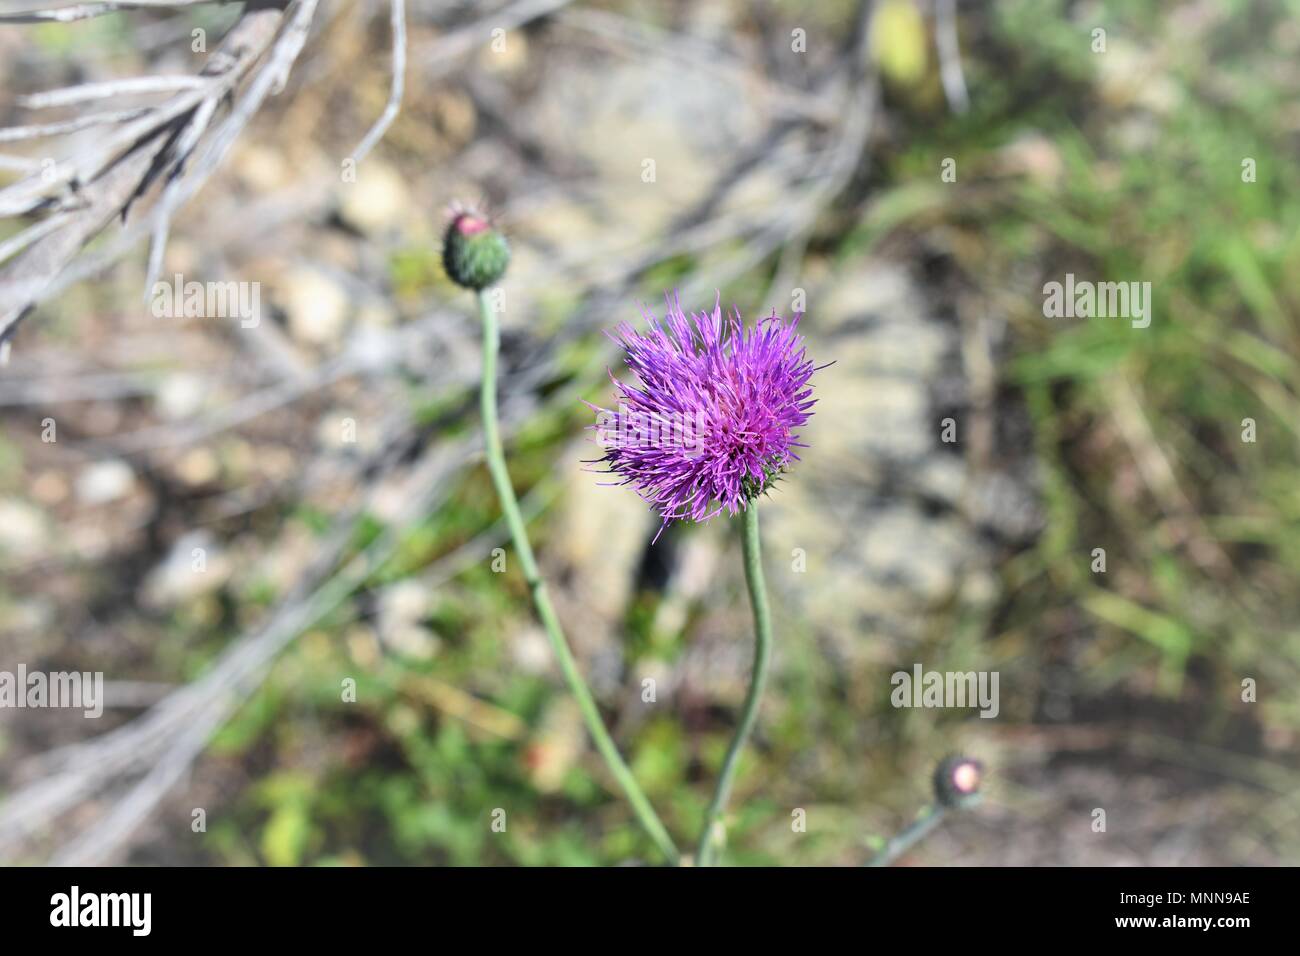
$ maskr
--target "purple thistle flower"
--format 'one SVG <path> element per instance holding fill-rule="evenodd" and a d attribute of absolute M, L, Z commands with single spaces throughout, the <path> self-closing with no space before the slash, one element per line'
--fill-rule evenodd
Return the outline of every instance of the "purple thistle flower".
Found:
<path fill-rule="evenodd" d="M 712 312 L 685 314 L 676 300 L 668 300 L 668 313 L 663 322 L 647 314 L 649 330 L 641 334 L 624 322 L 611 337 L 626 350 L 626 363 L 640 383 L 627 385 L 610 376 L 618 392 L 618 410 L 587 404 L 598 413 L 597 432 L 606 454 L 596 461 L 621 478 L 616 485 L 630 485 L 661 514 L 664 528 L 672 520 L 706 521 L 725 510 L 734 516 L 764 492 L 798 456 L 794 449 L 804 447 L 793 432 L 810 418 L 812 405 L 810 379 L 816 368 L 805 356 L 802 336 L 797 333 L 798 315 L 788 323 L 775 313 L 746 329 L 737 310 L 724 318 L 719 301 Z"/>

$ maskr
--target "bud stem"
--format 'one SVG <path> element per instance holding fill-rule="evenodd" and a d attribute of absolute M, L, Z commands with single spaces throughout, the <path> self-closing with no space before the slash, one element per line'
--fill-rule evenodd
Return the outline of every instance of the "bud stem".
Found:
<path fill-rule="evenodd" d="M 885 847 L 865 865 L 869 867 L 881 867 L 890 865 L 905 853 L 932 833 L 943 821 L 949 809 L 939 803 L 930 808 L 919 818 L 902 831 L 889 840 Z"/>
<path fill-rule="evenodd" d="M 477 293 L 483 332 L 482 371 L 480 401 L 486 462 L 506 520 L 535 609 L 556 657 L 564 679 L 575 699 L 591 737 L 612 774 L 623 790 L 639 821 L 671 865 L 679 863 L 678 850 L 624 761 L 604 724 L 592 695 L 578 668 L 548 594 L 531 546 L 509 474 L 499 433 L 496 393 L 496 363 L 499 346 L 499 332 L 495 313 L 484 289 Z"/>
<path fill-rule="evenodd" d="M 772 643 L 770 613 L 761 559 L 760 535 L 757 502 L 750 501 L 744 511 L 742 531 L 745 574 L 755 629 L 755 645 L 750 685 L 742 709 L 739 723 L 726 755 L 713 798 L 707 810 L 697 850 L 697 866 L 708 866 L 714 863 L 721 845 L 725 842 L 725 825 L 721 822 L 737 770 L 739 758 L 756 722 L 760 702 L 769 669 Z"/>

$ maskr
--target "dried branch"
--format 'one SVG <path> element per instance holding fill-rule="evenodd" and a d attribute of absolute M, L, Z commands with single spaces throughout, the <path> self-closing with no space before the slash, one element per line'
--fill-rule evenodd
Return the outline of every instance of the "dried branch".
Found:
<path fill-rule="evenodd" d="M 140 77 L 85 84 L 19 97 L 18 104 L 28 109 L 39 109 L 64 106 L 121 96 L 157 93 L 171 93 L 188 89 L 202 89 L 208 84 L 200 77 L 184 75 L 174 76 Z"/>
<path fill-rule="evenodd" d="M 955 113 L 964 114 L 969 110 L 969 97 L 962 67 L 956 20 L 956 0 L 935 0 L 936 32 L 936 44 L 939 56 L 941 80 L 949 106 Z"/>
<path fill-rule="evenodd" d="M 133 120 L 147 113 L 149 108 L 140 108 L 92 114 L 64 121 L 48 124 L 0 129 L 0 142 L 7 142 L 56 136 L 76 132 L 96 125 L 113 124 Z"/>
<path fill-rule="evenodd" d="M 352 153 L 353 163 L 359 163 L 382 137 L 399 113 L 404 94 L 407 50 L 405 0 L 390 0 L 392 41 L 392 81 L 389 99 L 381 116 Z"/>
<path fill-rule="evenodd" d="M 36 223 L 9 239 L 0 244 L 0 264 L 17 254 L 28 246 L 59 228 L 63 225 L 69 214 L 61 213 Z"/>
<path fill-rule="evenodd" d="M 56 281 L 84 246 L 117 217 L 125 218 L 131 206 L 157 182 L 166 184 L 153 212 L 150 278 L 158 272 L 172 214 L 208 179 L 267 96 L 281 89 L 305 42 L 319 0 L 252 0 L 197 77 L 148 77 L 89 84 L 33 95 L 24 102 L 34 108 L 76 104 L 142 93 L 171 93 L 167 99 L 155 106 L 76 118 L 65 122 L 0 131 L 0 141 L 61 135 L 94 125 L 110 125 L 113 131 L 79 154 L 39 170 L 0 191 L 0 216 L 53 215 L 54 227 L 47 220 L 22 232 L 0 262 L 0 344 L 10 340 L 21 320 L 52 293 Z M 218 107 L 235 96 L 247 80 L 244 92 L 233 104 L 230 116 L 208 136 Z M 122 6 L 187 6 L 191 0 L 134 2 Z M 185 167 L 197 152 L 201 156 L 189 176 Z"/>
<path fill-rule="evenodd" d="M 424 66 L 424 76 L 435 77 L 454 69 L 459 59 L 476 49 L 481 42 L 485 32 L 490 29 L 512 30 L 562 9 L 570 4 L 573 0 L 516 0 L 516 2 L 451 32 L 428 45 L 418 58 Z"/>
<path fill-rule="evenodd" d="M 25 23 L 56 22 L 66 23 L 96 17 L 123 10 L 142 9 L 171 9 L 209 3 L 226 3 L 232 0 L 111 0 L 111 2 L 99 2 L 76 4 L 67 6 L 43 8 L 0 14 L 0 23 L 20 24 Z"/>

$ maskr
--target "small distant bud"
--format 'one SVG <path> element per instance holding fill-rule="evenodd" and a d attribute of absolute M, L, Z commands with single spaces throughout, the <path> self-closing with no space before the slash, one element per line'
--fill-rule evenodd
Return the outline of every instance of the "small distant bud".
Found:
<path fill-rule="evenodd" d="M 487 217 L 473 211 L 456 211 L 444 235 L 443 264 L 449 278 L 463 288 L 479 291 L 499 281 L 508 267 L 510 254 L 506 239 L 491 223 Z"/>
<path fill-rule="evenodd" d="M 959 756 L 951 756 L 940 762 L 935 771 L 934 780 L 935 798 L 941 805 L 951 808 L 957 808 L 968 805 L 978 798 L 983 776 L 983 767 L 981 763 L 970 758 Z"/>

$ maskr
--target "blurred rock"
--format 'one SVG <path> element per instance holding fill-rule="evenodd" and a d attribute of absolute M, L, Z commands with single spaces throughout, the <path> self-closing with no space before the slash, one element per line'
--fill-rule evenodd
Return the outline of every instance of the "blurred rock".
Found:
<path fill-rule="evenodd" d="M 321 446 L 338 452 L 353 453 L 374 451 L 378 446 L 380 436 L 375 420 L 349 408 L 333 408 L 323 414 L 317 425 L 317 437 Z"/>
<path fill-rule="evenodd" d="M 440 135 L 434 147 L 440 152 L 459 148 L 471 141 L 477 128 L 477 113 L 472 99 L 464 91 L 453 88 L 442 88 L 431 92 L 431 106 L 436 127 Z"/>
<path fill-rule="evenodd" d="M 0 553 L 17 557 L 29 557 L 44 552 L 48 539 L 47 517 L 39 508 L 15 498 L 0 498 Z"/>
<path fill-rule="evenodd" d="M 418 580 L 408 579 L 389 585 L 379 594 L 378 613 L 378 631 L 381 642 L 390 649 L 404 656 L 426 661 L 435 655 L 439 643 L 433 632 L 422 623 L 432 609 L 432 597 L 429 588 Z"/>
<path fill-rule="evenodd" d="M 162 382 L 155 396 L 155 405 L 159 414 L 164 418 L 173 421 L 189 418 L 200 410 L 206 393 L 206 386 L 199 377 L 189 373 L 178 372 L 168 375 Z"/>
<path fill-rule="evenodd" d="M 968 578 L 985 577 L 994 557 L 982 532 L 990 509 L 969 507 L 976 489 L 996 486 L 1020 504 L 1033 499 L 1011 479 L 973 478 L 960 441 L 966 422 L 962 408 L 965 390 L 959 325 L 935 317 L 928 297 L 902 265 L 868 259 L 847 265 L 809 296 L 808 315 L 801 325 L 813 360 L 835 362 L 814 376 L 816 411 L 801 437 L 811 447 L 763 506 L 770 583 L 788 602 L 790 615 L 802 617 L 847 648 L 865 648 L 868 654 L 889 655 L 893 646 L 920 638 L 960 595 L 988 593 L 987 583 L 970 588 Z M 941 442 L 943 417 L 959 418 L 958 443 Z M 1031 521 L 1021 516 L 1012 532 L 1021 533 Z"/>
<path fill-rule="evenodd" d="M 397 313 L 387 303 L 371 302 L 358 309 L 357 318 L 358 325 L 367 328 L 385 329 L 394 326 L 397 321 Z"/>
<path fill-rule="evenodd" d="M 286 185 L 295 174 L 281 150 L 253 142 L 243 141 L 236 152 L 234 166 L 239 175 L 254 191 L 264 193 L 273 191 Z"/>
<path fill-rule="evenodd" d="M 586 440 L 572 444 L 560 460 L 572 463 L 567 485 L 556 507 L 553 528 L 547 536 L 544 557 L 547 566 L 557 568 L 566 583 L 562 600 L 583 611 L 583 633 L 574 637 L 575 642 L 592 646 L 608 639 L 613 628 L 620 625 L 644 551 L 660 521 L 647 504 L 629 489 L 604 487 L 599 483 L 608 479 L 579 467 L 580 460 L 598 458 L 601 450 L 593 443 Z"/>
<path fill-rule="evenodd" d="M 705 597 L 712 588 L 724 559 L 723 549 L 726 540 L 724 535 L 703 530 L 683 539 L 677 561 L 656 612 L 654 624 L 655 633 L 672 634 L 681 630 L 687 623 L 691 608 Z"/>
<path fill-rule="evenodd" d="M 391 331 L 379 325 L 368 324 L 358 326 L 348 340 L 347 347 L 348 355 L 364 369 L 371 372 L 380 372 L 397 364 L 405 352 L 403 340 Z"/>
<path fill-rule="evenodd" d="M 649 235 L 679 214 L 685 205 L 702 197 L 725 167 L 716 150 L 701 144 L 700 130 L 708 130 L 708 141 L 721 144 L 745 141 L 756 134 L 764 118 L 743 82 L 714 75 L 702 83 L 697 72 L 687 69 L 646 69 L 644 64 L 616 58 L 594 57 L 584 51 L 553 54 L 548 83 L 539 95 L 535 112 L 526 118 L 538 138 L 592 166 L 593 173 L 584 183 L 617 212 L 621 225 Z"/>
<path fill-rule="evenodd" d="M 216 456 L 208 447 L 193 448 L 184 454 L 176 463 L 175 472 L 178 478 L 188 486 L 193 487 L 205 485 L 215 481 L 221 474 L 220 463 Z"/>
<path fill-rule="evenodd" d="M 357 625 L 347 630 L 346 641 L 349 657 L 355 664 L 368 670 L 376 668 L 380 662 L 380 643 L 372 629 L 363 625 Z"/>
<path fill-rule="evenodd" d="M 340 187 L 340 217 L 363 233 L 374 235 L 399 228 L 412 211 L 411 199 L 404 178 L 393 168 L 372 155 L 356 168 L 356 182 L 344 182 Z"/>
<path fill-rule="evenodd" d="M 38 598 L 30 600 L 16 600 L 8 599 L 0 605 L 0 631 L 10 635 L 24 634 L 39 635 L 57 625 L 57 608 L 54 603 L 48 600 Z"/>
<path fill-rule="evenodd" d="M 76 479 L 75 487 L 77 499 L 83 504 L 92 506 L 106 503 L 120 499 L 129 493 L 135 482 L 134 472 L 126 462 L 119 460 L 109 460 L 92 464 L 83 469 Z"/>
<path fill-rule="evenodd" d="M 429 613 L 432 606 L 430 589 L 415 579 L 406 579 L 385 587 L 379 595 L 379 613 L 381 626 L 416 623 L 424 619 Z"/>
<path fill-rule="evenodd" d="M 489 72 L 505 73 L 516 72 L 528 64 L 529 50 L 527 35 L 522 30 L 511 30 L 506 33 L 499 45 L 488 44 L 479 55 L 478 60 L 479 65 Z"/>
<path fill-rule="evenodd" d="M 999 172 L 1011 175 L 1022 175 L 1039 184 L 1048 187 L 1054 186 L 1059 182 L 1064 169 L 1064 164 L 1057 146 L 1040 133 L 1033 132 L 1022 135 L 997 151 L 995 165 Z"/>
<path fill-rule="evenodd" d="M 554 657 L 545 634 L 539 626 L 529 626 L 514 632 L 511 644 L 511 655 L 516 666 L 525 673 L 536 675 L 550 673 L 554 668 Z"/>
<path fill-rule="evenodd" d="M 560 789 L 568 772 L 581 756 L 586 746 L 586 732 L 576 703 L 566 695 L 555 698 L 546 708 L 536 736 L 525 749 L 524 759 L 532 785 L 542 793 L 554 793 Z"/>
<path fill-rule="evenodd" d="M 427 628 L 416 625 L 404 625 L 381 630 L 382 642 L 386 647 L 404 657 L 422 661 L 432 659 L 437 653 L 440 643 L 437 637 Z"/>
<path fill-rule="evenodd" d="M 232 564 L 211 532 L 197 529 L 184 535 L 175 542 L 162 562 L 150 571 L 140 588 L 140 601 L 144 606 L 154 609 L 167 609 L 186 603 L 220 588 L 231 576 Z"/>
<path fill-rule="evenodd" d="M 336 342 L 342 335 L 348 316 L 350 302 L 347 293 L 339 284 L 319 270 L 305 266 L 298 266 L 289 271 L 284 280 L 281 292 L 283 304 L 292 334 L 300 340 L 315 345 L 326 345 Z"/>
<path fill-rule="evenodd" d="M 31 483 L 31 495 L 44 506 L 55 506 L 65 501 L 71 492 L 70 485 L 66 477 L 62 472 L 54 470 L 47 470 L 39 473 Z"/>

